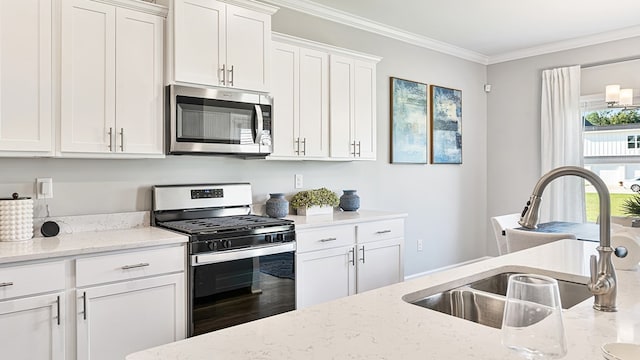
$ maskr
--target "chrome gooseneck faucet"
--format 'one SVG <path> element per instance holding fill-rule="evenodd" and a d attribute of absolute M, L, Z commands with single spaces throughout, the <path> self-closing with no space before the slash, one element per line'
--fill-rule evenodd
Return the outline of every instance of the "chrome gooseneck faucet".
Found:
<path fill-rule="evenodd" d="M 600 255 L 596 260 L 596 254 L 590 257 L 590 280 L 588 288 L 594 296 L 594 303 L 593 308 L 600 311 L 611 312 L 616 311 L 617 281 L 611 258 L 613 251 L 610 241 L 610 197 L 608 189 L 604 182 L 593 172 L 577 166 L 564 166 L 552 170 L 540 178 L 534 188 L 533 192 L 522 213 L 519 224 L 526 228 L 533 229 L 537 224 L 542 193 L 548 184 L 555 179 L 564 176 L 577 176 L 589 181 L 594 187 L 599 195 L 600 211 L 600 245 L 596 248 Z"/>

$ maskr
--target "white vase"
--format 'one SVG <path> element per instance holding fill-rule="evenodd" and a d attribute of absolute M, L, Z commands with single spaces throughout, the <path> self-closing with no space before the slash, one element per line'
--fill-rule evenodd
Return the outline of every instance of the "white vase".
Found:
<path fill-rule="evenodd" d="M 297 208 L 296 207 L 297 215 L 302 216 L 325 215 L 332 215 L 333 213 L 333 207 L 329 206 L 312 206 L 310 207 L 305 207 Z"/>

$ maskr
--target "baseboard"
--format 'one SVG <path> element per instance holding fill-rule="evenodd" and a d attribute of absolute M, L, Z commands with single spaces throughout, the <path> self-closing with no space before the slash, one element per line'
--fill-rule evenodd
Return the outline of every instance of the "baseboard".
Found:
<path fill-rule="evenodd" d="M 450 265 L 434 269 L 419 273 L 406 276 L 405 277 L 404 279 L 405 281 L 420 277 L 437 272 L 438 272 L 465 265 L 491 258 L 491 256 L 485 256 L 483 257 L 474 259 L 463 262 Z"/>

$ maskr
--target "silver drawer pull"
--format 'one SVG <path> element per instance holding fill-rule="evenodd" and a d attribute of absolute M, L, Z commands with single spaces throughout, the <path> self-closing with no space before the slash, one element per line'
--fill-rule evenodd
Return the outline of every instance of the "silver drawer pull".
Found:
<path fill-rule="evenodd" d="M 390 230 L 383 230 L 381 231 L 377 231 L 376 234 L 382 234 L 389 233 L 392 231 Z"/>
<path fill-rule="evenodd" d="M 14 283 L 12 282 L 2 282 L 4 283 L 0 283 L 0 287 L 6 287 L 14 285 Z"/>
<path fill-rule="evenodd" d="M 137 268 L 145 267 L 151 265 L 148 263 L 138 263 L 140 264 L 126 265 L 121 267 L 122 270 L 126 270 L 130 269 Z"/>
<path fill-rule="evenodd" d="M 329 238 L 321 239 L 320 242 L 325 242 L 334 241 L 338 239 L 334 237 L 333 237 L 331 238 Z"/>

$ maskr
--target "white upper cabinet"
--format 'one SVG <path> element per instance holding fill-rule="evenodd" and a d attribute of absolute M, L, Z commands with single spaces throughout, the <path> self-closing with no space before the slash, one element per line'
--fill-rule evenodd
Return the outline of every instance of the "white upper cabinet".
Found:
<path fill-rule="evenodd" d="M 257 2 L 236 0 L 233 4 L 211 0 L 173 0 L 170 18 L 170 45 L 169 62 L 172 62 L 173 74 L 169 68 L 168 82 L 180 82 L 212 86 L 218 86 L 265 92 L 269 90 L 271 45 L 271 16 L 278 8 Z"/>
<path fill-rule="evenodd" d="M 163 155 L 162 143 L 163 63 L 163 17 L 156 14 L 141 12 L 89 0 L 67 0 L 62 3 L 61 58 L 61 88 L 60 152 L 66 156 L 77 154 L 142 155 Z"/>
<path fill-rule="evenodd" d="M 272 65 L 274 82 L 272 89 L 274 100 L 274 133 L 274 150 L 272 157 L 326 158 L 329 154 L 329 101 L 328 53 L 278 42 L 274 42 L 273 47 Z"/>
<path fill-rule="evenodd" d="M 17 156 L 36 156 L 49 155 L 53 153 L 52 111 L 52 2 L 48 0 L 1 0 L 0 5 L 0 155 Z"/>
<path fill-rule="evenodd" d="M 353 160 L 376 160 L 376 64 L 381 58 L 274 32 L 273 37 L 272 66 L 272 86 L 274 121 L 274 150 L 269 159 Z"/>
<path fill-rule="evenodd" d="M 331 158 L 363 160 L 376 160 L 376 60 L 362 60 L 357 58 L 339 55 L 331 55 L 330 66 L 331 140 Z"/>

